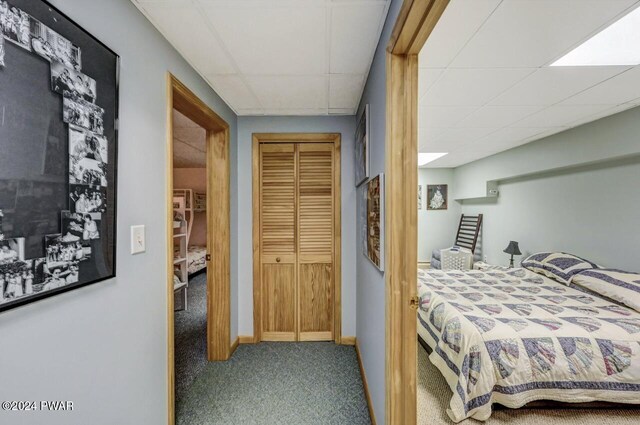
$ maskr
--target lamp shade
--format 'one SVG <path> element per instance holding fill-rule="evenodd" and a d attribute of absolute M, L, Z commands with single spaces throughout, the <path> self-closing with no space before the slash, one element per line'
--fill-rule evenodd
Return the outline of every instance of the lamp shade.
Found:
<path fill-rule="evenodd" d="M 521 253 L 519 249 L 518 242 L 514 241 L 510 241 L 509 245 L 505 248 L 503 252 L 512 255 L 521 255 Z"/>

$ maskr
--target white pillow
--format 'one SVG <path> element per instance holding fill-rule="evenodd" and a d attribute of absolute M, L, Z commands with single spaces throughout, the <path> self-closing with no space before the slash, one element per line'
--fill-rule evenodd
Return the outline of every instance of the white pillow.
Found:
<path fill-rule="evenodd" d="M 594 263 L 571 254 L 560 252 L 543 252 L 530 255 L 521 262 L 522 267 L 546 276 L 566 285 L 569 285 L 573 277 L 581 271 L 598 268 L 598 266 Z"/>
<path fill-rule="evenodd" d="M 573 276 L 572 283 L 578 285 L 622 303 L 640 312 L 640 273 L 628 272 L 612 269 L 592 269 L 583 271 Z"/>

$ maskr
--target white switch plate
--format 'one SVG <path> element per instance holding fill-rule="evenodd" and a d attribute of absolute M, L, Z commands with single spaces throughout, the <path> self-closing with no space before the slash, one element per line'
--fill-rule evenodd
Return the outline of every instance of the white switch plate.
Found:
<path fill-rule="evenodd" d="M 145 225 L 135 225 L 131 227 L 131 254 L 137 254 L 142 253 L 146 251 L 145 230 Z"/>

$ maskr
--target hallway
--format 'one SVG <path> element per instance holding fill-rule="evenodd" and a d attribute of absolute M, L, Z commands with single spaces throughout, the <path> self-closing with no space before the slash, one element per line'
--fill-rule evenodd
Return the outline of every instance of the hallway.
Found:
<path fill-rule="evenodd" d="M 353 346 L 338 346 L 332 343 L 262 343 L 254 345 L 240 345 L 229 361 L 207 363 L 206 358 L 206 273 L 191 279 L 189 287 L 189 310 L 176 312 L 175 334 L 176 348 L 176 423 L 180 425 L 211 424 L 334 424 L 369 425 L 370 420 L 355 350 Z"/>

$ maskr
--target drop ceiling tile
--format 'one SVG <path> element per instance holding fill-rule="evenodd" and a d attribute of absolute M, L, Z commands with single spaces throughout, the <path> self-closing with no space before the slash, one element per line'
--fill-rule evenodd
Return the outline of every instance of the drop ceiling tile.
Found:
<path fill-rule="evenodd" d="M 640 96 L 640 65 L 618 75 L 561 102 L 562 105 L 616 105 L 632 101 Z"/>
<path fill-rule="evenodd" d="M 154 24 L 167 39 L 201 74 L 227 74 L 235 72 L 234 64 L 207 25 L 205 20 L 195 9 L 176 2 L 166 3 L 144 3 L 140 5 Z"/>
<path fill-rule="evenodd" d="M 329 108 L 328 113 L 330 115 L 354 115 L 356 112 L 356 110 L 351 108 Z"/>
<path fill-rule="evenodd" d="M 265 113 L 264 109 L 237 109 L 237 114 L 243 116 L 261 116 L 265 114 Z"/>
<path fill-rule="evenodd" d="M 422 99 L 424 95 L 432 86 L 444 72 L 446 69 L 430 68 L 419 68 L 418 85 L 418 98 Z"/>
<path fill-rule="evenodd" d="M 260 109 L 261 107 L 260 103 L 249 88 L 239 76 L 235 75 L 208 75 L 207 79 L 216 92 L 228 103 L 233 105 L 239 109 Z"/>
<path fill-rule="evenodd" d="M 496 129 L 508 126 L 520 120 L 541 110 L 544 107 L 536 106 L 484 106 L 465 118 L 456 125 L 459 127 L 483 127 Z"/>
<path fill-rule="evenodd" d="M 597 113 L 592 115 L 590 115 L 568 123 L 569 126 L 574 127 L 581 125 L 604 118 L 633 108 L 638 106 L 633 103 L 626 103 L 624 104 L 618 105 L 611 108 L 608 108 Z"/>
<path fill-rule="evenodd" d="M 274 7 L 272 2 L 249 2 L 250 7 L 244 2 L 226 2 L 222 5 L 217 2 L 202 2 L 203 7 L 207 16 L 242 73 L 246 75 L 301 75 L 322 74 L 326 72 L 326 30 L 326 9 L 324 3 L 310 2 L 289 2 L 287 7 Z"/>
<path fill-rule="evenodd" d="M 451 128 L 433 140 L 435 142 L 454 142 L 463 144 L 472 142 L 485 136 L 497 130 L 496 129 L 490 128 Z"/>
<path fill-rule="evenodd" d="M 450 128 L 423 127 L 422 127 L 418 127 L 418 136 L 419 144 L 427 143 L 431 143 L 450 129 Z"/>
<path fill-rule="evenodd" d="M 537 67 L 548 63 L 563 55 L 635 3 L 635 0 L 512 0 L 502 2 L 481 28 L 450 64 L 454 67 Z"/>
<path fill-rule="evenodd" d="M 330 72 L 340 74 L 367 74 L 370 67 L 387 11 L 387 4 L 367 2 L 342 4 L 338 1 L 331 9 L 331 31 Z"/>
<path fill-rule="evenodd" d="M 357 108 L 361 93 L 362 93 L 364 76 L 362 75 L 342 75 L 334 74 L 329 76 L 329 84 L 330 88 L 329 95 L 329 108 L 349 109 L 353 110 Z"/>
<path fill-rule="evenodd" d="M 324 109 L 326 115 L 328 102 L 328 78 L 325 76 L 248 76 L 246 79 L 251 89 L 255 94 L 265 110 L 275 110 L 284 109 L 289 110 L 296 109 L 307 110 L 312 109 Z M 303 115 L 305 111 L 300 111 Z"/>
<path fill-rule="evenodd" d="M 506 127 L 488 135 L 473 143 L 477 146 L 508 146 L 512 147 L 523 141 L 528 140 L 540 134 L 551 131 L 561 131 L 565 127 Z"/>
<path fill-rule="evenodd" d="M 482 24 L 491 14 L 499 4 L 501 0 L 455 0 L 450 2 L 424 46 L 419 55 L 419 67 L 440 68 L 447 67 L 456 55 L 472 37 Z"/>
<path fill-rule="evenodd" d="M 175 138 L 179 139 L 195 147 L 199 147 L 204 148 L 206 137 L 206 130 L 201 127 L 178 127 L 173 129 L 173 133 Z"/>
<path fill-rule="evenodd" d="M 540 69 L 521 81 L 494 100 L 489 103 L 492 105 L 552 105 L 604 81 L 629 69 L 629 67 L 603 66 L 601 67 L 548 67 Z"/>
<path fill-rule="evenodd" d="M 456 105 L 473 106 L 482 106 L 490 101 L 534 71 L 533 69 L 448 69 L 424 96 L 422 104 L 427 105 L 452 106 Z"/>
<path fill-rule="evenodd" d="M 609 108 L 605 105 L 555 105 L 547 108 L 516 123 L 511 127 L 557 127 L 564 126 L 573 121 L 595 114 Z"/>
<path fill-rule="evenodd" d="M 451 127 L 455 126 L 466 117 L 478 109 L 476 106 L 419 106 L 418 127 Z"/>
<path fill-rule="evenodd" d="M 202 128 L 202 127 L 175 109 L 173 109 L 173 127 L 176 128 Z"/>
<path fill-rule="evenodd" d="M 309 109 L 301 108 L 290 109 L 284 108 L 286 109 L 265 109 L 265 115 L 270 116 L 309 116 L 328 115 L 328 108 L 313 108 Z"/>

